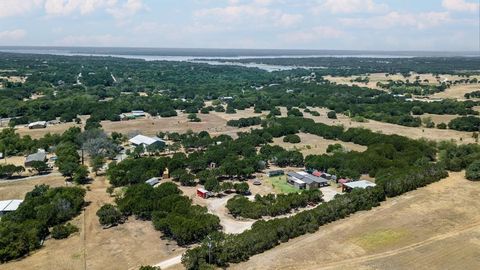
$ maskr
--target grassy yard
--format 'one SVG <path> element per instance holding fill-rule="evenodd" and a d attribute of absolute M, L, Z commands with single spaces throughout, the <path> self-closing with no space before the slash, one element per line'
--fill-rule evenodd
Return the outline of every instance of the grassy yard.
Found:
<path fill-rule="evenodd" d="M 295 193 L 299 192 L 299 190 L 286 182 L 287 176 L 285 175 L 281 175 L 283 176 L 278 176 L 274 177 L 266 178 L 266 182 L 267 180 L 273 187 L 277 193 Z"/>

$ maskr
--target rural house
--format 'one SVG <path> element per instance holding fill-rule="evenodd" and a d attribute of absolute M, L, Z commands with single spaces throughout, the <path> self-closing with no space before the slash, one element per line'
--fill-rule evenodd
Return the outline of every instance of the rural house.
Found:
<path fill-rule="evenodd" d="M 316 189 L 320 187 L 327 186 L 329 185 L 327 179 L 309 174 L 306 172 L 291 172 L 286 175 L 288 175 L 287 182 L 300 189 Z"/>
<path fill-rule="evenodd" d="M 135 146 L 142 146 L 145 148 L 152 146 L 159 149 L 165 147 L 166 143 L 161 139 L 157 137 L 150 137 L 142 135 L 137 135 L 129 140 L 130 143 Z"/>
<path fill-rule="evenodd" d="M 31 167 L 32 163 L 37 161 L 41 161 L 46 162 L 47 160 L 47 158 L 45 150 L 41 149 L 38 149 L 37 153 L 32 154 L 27 156 L 24 164 L 26 168 L 27 167 Z"/>

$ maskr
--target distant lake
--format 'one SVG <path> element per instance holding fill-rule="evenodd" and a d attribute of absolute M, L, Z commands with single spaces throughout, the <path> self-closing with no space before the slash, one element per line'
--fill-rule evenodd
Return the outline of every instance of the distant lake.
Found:
<path fill-rule="evenodd" d="M 6 47 L 0 47 L 0 52 L 35 54 L 47 54 L 69 56 L 93 56 L 114 57 L 134 59 L 142 59 L 148 61 L 177 61 L 199 63 L 204 63 L 212 65 L 231 65 L 262 69 L 269 71 L 275 71 L 288 70 L 300 68 L 309 69 L 322 67 L 288 66 L 282 65 L 271 65 L 253 62 L 249 63 L 244 63 L 234 62 L 234 60 L 257 58 L 255 59 L 284 58 L 306 58 L 329 57 L 347 57 L 370 58 L 400 58 L 423 57 L 473 56 L 478 56 L 477 52 L 426 52 L 404 51 L 365 51 L 343 50 L 273 50 L 241 49 L 194 49 L 172 48 L 121 48 L 87 47 Z M 217 59 L 222 61 L 214 61 Z M 231 62 L 224 60 L 232 60 Z"/>

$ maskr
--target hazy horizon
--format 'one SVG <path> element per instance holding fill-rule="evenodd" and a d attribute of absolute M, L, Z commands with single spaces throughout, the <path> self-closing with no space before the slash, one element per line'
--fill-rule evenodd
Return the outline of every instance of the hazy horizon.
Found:
<path fill-rule="evenodd" d="M 479 3 L 473 0 L 426 0 L 422 1 L 376 0 L 307 0 L 303 1 L 281 0 L 232 0 L 206 1 L 190 0 L 181 1 L 167 0 L 163 1 L 143 0 L 0 0 L 0 46 L 63 46 L 143 48 L 200 48 L 213 49 L 230 48 L 234 49 L 307 50 L 408 51 L 432 51 L 451 52 L 480 51 L 479 26 Z"/>

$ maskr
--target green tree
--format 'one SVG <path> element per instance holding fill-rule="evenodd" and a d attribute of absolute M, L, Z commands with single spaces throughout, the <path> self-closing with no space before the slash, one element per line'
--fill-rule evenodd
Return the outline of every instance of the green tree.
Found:
<path fill-rule="evenodd" d="M 33 161 L 31 164 L 32 169 L 34 169 L 38 174 L 42 174 L 48 171 L 49 169 L 48 165 L 43 161 Z"/>
<path fill-rule="evenodd" d="M 96 213 L 97 217 L 98 216 L 100 224 L 105 227 L 111 227 L 117 225 L 122 222 L 122 215 L 120 211 L 114 206 L 110 204 L 104 204 Z"/>
<path fill-rule="evenodd" d="M 335 111 L 330 111 L 327 113 L 327 117 L 330 119 L 337 119 L 337 115 Z"/>
<path fill-rule="evenodd" d="M 468 180 L 475 181 L 480 181 L 480 161 L 478 160 L 473 162 L 467 167 L 466 172 L 466 177 Z"/>
<path fill-rule="evenodd" d="M 89 172 L 87 167 L 83 165 L 79 165 L 75 170 L 72 176 L 73 181 L 79 184 L 86 184 L 88 181 L 88 174 Z"/>

